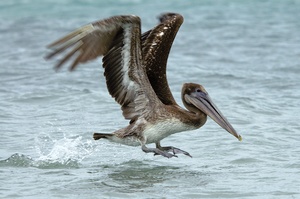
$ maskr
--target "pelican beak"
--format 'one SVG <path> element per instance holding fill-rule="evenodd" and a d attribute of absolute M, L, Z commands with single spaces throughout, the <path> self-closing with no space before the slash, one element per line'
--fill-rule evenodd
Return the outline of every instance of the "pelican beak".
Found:
<path fill-rule="evenodd" d="M 194 92 L 189 95 L 186 94 L 185 97 L 189 102 L 195 106 L 212 119 L 224 129 L 234 136 L 240 141 L 242 141 L 242 137 L 236 131 L 217 107 L 212 101 L 208 94 L 208 93 L 202 91 Z"/>

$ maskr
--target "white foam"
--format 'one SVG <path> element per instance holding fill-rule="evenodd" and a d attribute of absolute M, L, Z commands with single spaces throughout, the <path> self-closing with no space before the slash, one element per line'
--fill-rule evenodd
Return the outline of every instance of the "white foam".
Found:
<path fill-rule="evenodd" d="M 75 138 L 67 138 L 65 137 L 61 139 L 57 140 L 53 140 L 49 137 L 45 139 L 41 139 L 37 138 L 36 141 L 36 149 L 39 155 L 39 157 L 35 160 L 38 162 L 46 162 L 53 163 L 55 162 L 63 164 L 68 164 L 70 161 L 75 162 L 80 162 L 85 158 L 93 153 L 95 147 L 95 143 L 92 142 L 92 140 L 85 140 L 80 136 L 79 136 Z M 45 145 L 49 145 L 46 148 Z"/>

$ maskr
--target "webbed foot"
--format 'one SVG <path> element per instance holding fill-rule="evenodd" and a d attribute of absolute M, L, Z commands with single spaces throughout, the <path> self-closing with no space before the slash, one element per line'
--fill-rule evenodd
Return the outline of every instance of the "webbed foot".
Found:
<path fill-rule="evenodd" d="M 162 151 L 167 152 L 172 152 L 174 155 L 182 153 L 183 154 L 188 156 L 192 158 L 192 156 L 187 152 L 178 148 L 171 146 L 164 147 L 160 146 L 160 143 L 156 143 L 156 148 Z M 159 154 L 153 154 L 156 155 L 161 155 Z"/>
<path fill-rule="evenodd" d="M 168 152 L 169 151 L 164 151 L 157 148 L 148 148 L 144 145 L 143 144 L 142 149 L 145 153 L 154 153 L 154 155 L 161 155 L 168 158 L 177 157 L 174 152 L 173 154 Z"/>

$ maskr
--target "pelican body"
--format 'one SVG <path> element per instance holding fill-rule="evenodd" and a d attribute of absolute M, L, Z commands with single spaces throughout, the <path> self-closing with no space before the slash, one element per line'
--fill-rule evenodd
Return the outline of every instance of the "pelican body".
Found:
<path fill-rule="evenodd" d="M 61 53 L 65 53 L 63 57 L 56 65 L 56 69 L 61 68 L 66 61 L 73 60 L 69 70 L 74 70 L 78 64 L 87 62 L 103 55 L 103 65 L 108 91 L 115 100 L 121 107 L 124 118 L 130 120 L 129 125 L 112 133 L 94 133 L 94 140 L 107 139 L 114 142 L 132 146 L 141 146 L 142 150 L 147 153 L 154 153 L 154 155 L 161 155 L 168 158 L 178 156 L 175 154 L 182 153 L 191 157 L 189 153 L 173 146 L 163 147 L 160 145 L 160 141 L 168 136 L 179 132 L 197 129 L 204 125 L 208 116 L 212 119 L 228 132 L 240 140 L 242 138 L 235 130 L 215 105 L 202 85 L 193 83 L 185 83 L 182 88 L 181 98 L 186 109 L 181 108 L 174 99 L 167 82 L 166 73 L 166 68 L 168 56 L 173 42 L 180 27 L 183 22 L 183 18 L 180 14 L 172 13 L 166 13 L 159 16 L 160 23 L 152 29 L 141 34 L 141 22 L 138 16 L 131 15 L 115 16 L 89 24 L 78 29 L 58 40 L 48 46 L 52 51 L 45 57 L 48 59 L 52 58 Z M 146 144 L 155 143 L 157 147 L 153 148 L 146 147 Z"/>

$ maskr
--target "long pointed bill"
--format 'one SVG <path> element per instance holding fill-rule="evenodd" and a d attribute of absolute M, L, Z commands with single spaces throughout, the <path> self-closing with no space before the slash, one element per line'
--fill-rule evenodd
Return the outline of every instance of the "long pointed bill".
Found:
<path fill-rule="evenodd" d="M 206 114 L 211 118 L 218 124 L 227 131 L 234 136 L 240 141 L 242 141 L 242 139 L 241 135 L 239 135 L 221 112 L 217 107 L 212 101 L 208 94 L 203 92 L 196 92 L 191 95 L 185 95 L 185 96 L 188 100 L 191 103 L 199 109 Z"/>

